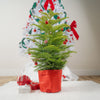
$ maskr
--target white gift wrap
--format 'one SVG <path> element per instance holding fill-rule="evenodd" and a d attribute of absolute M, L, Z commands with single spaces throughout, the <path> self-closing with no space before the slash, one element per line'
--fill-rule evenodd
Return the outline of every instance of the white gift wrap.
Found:
<path fill-rule="evenodd" d="M 48 6 L 47 10 L 44 9 L 44 3 L 47 1 L 45 0 L 37 0 L 37 2 L 34 2 L 32 8 L 30 10 L 31 17 L 28 18 L 30 19 L 28 19 L 26 27 L 24 29 L 23 35 L 23 39 L 22 40 L 19 44 L 20 49 L 22 49 L 21 52 L 22 54 L 23 52 L 26 56 L 27 54 L 24 53 L 27 52 L 27 49 L 30 48 L 36 47 L 34 42 L 33 42 L 29 40 L 26 39 L 28 38 L 30 34 L 41 34 L 40 29 L 39 31 L 38 27 L 34 26 L 31 26 L 31 24 L 34 24 L 32 23 L 37 24 L 39 23 L 35 20 L 38 18 L 32 16 L 36 15 L 34 16 L 40 16 L 41 18 L 41 13 L 38 11 L 42 10 L 43 12 L 47 12 L 48 9 L 50 9 L 50 3 Z M 62 13 L 58 16 L 61 18 L 65 17 L 66 15 L 67 17 L 67 14 L 65 10 L 64 11 L 64 6 L 62 5 L 61 0 L 52 0 L 53 3 L 55 8 L 53 11 L 55 12 Z M 71 36 L 69 35 L 73 33 L 71 32 L 67 32 L 65 29 L 64 34 L 65 35 L 67 35 L 69 37 L 70 41 L 68 41 L 66 45 L 69 45 L 67 46 L 72 45 L 73 45 L 73 41 Z M 61 22 L 56 24 L 57 25 L 58 24 L 62 24 L 66 22 L 66 19 L 62 21 Z M 70 48 L 68 49 L 72 51 L 73 49 L 74 48 Z M 67 24 L 69 24 L 68 20 L 67 19 Z M 36 32 L 34 32 L 34 29 L 36 29 Z M 53 19 L 57 20 L 54 18 L 53 18 Z"/>
<path fill-rule="evenodd" d="M 22 85 L 18 87 L 19 94 L 20 93 L 30 93 L 31 91 L 31 87 L 28 85 Z"/>

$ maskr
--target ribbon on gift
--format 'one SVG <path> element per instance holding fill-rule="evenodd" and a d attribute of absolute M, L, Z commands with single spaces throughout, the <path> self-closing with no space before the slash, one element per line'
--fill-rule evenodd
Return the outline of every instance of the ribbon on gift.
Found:
<path fill-rule="evenodd" d="M 45 5 L 44 3 L 44 8 L 46 11 L 49 3 L 50 5 L 50 7 L 53 11 L 54 9 L 54 5 L 52 1 L 53 0 L 46 0 Z"/>
<path fill-rule="evenodd" d="M 17 80 L 17 84 L 20 86 L 26 85 L 30 85 L 31 89 L 31 90 L 35 90 L 40 89 L 39 83 L 37 82 L 32 82 L 32 80 L 30 80 L 30 78 L 28 76 L 24 75 L 22 76 L 20 76 Z"/>
<path fill-rule="evenodd" d="M 71 24 L 70 27 L 71 27 L 71 31 L 72 31 L 74 35 L 77 40 L 79 39 L 79 36 L 77 32 L 74 28 L 78 27 L 77 26 L 75 19 Z"/>

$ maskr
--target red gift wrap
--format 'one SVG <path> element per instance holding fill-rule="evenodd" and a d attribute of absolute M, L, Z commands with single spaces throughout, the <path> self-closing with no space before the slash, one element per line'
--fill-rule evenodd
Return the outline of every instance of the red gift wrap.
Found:
<path fill-rule="evenodd" d="M 30 78 L 28 76 L 24 75 L 22 76 L 20 76 L 17 80 L 17 84 L 20 85 L 25 85 L 25 84 L 29 85 L 31 82 Z"/>
<path fill-rule="evenodd" d="M 62 70 L 40 70 L 42 71 L 38 71 L 39 77 L 40 90 L 43 92 L 52 93 L 58 92 L 61 91 L 61 80 L 62 74 Z"/>
<path fill-rule="evenodd" d="M 39 83 L 37 82 L 33 82 L 30 84 L 31 90 L 36 90 L 40 89 Z"/>
<path fill-rule="evenodd" d="M 32 90 L 36 90 L 40 89 L 39 83 L 37 82 L 32 82 L 32 80 L 30 80 L 30 78 L 26 75 L 22 75 L 24 76 L 20 76 L 17 80 L 17 84 L 20 86 L 26 85 L 30 85 L 31 89 Z"/>

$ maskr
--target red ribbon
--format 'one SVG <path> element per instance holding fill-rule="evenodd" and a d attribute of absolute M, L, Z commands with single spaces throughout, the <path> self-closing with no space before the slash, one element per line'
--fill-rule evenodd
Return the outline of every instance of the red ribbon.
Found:
<path fill-rule="evenodd" d="M 31 89 L 32 90 L 36 90 L 40 89 L 39 83 L 37 82 L 32 82 L 28 76 L 24 75 L 22 76 L 20 76 L 17 81 L 17 84 L 20 86 L 26 85 L 30 85 Z"/>
<path fill-rule="evenodd" d="M 77 32 L 74 28 L 76 28 L 77 27 L 76 22 L 77 21 L 73 21 L 70 26 L 71 28 L 71 30 L 78 41 L 79 37 L 79 36 Z"/>
<path fill-rule="evenodd" d="M 66 76 L 64 75 L 61 76 L 64 78 L 66 78 Z"/>
<path fill-rule="evenodd" d="M 54 9 L 54 5 L 52 1 L 53 0 L 46 0 L 45 5 L 44 3 L 44 8 L 46 11 L 49 3 L 50 3 L 50 7 L 53 11 Z"/>

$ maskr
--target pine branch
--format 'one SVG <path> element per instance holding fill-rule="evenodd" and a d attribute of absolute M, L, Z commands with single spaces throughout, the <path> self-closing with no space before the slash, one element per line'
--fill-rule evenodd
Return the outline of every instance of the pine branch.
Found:
<path fill-rule="evenodd" d="M 53 32 L 57 31 L 55 30 L 60 30 L 65 27 L 71 27 L 69 25 L 65 24 L 59 24 L 61 25 L 57 25 L 53 27 Z"/>
<path fill-rule="evenodd" d="M 50 20 L 49 23 L 51 23 L 53 25 L 69 17 L 65 17 L 63 18 L 62 18 L 54 20 Z"/>

